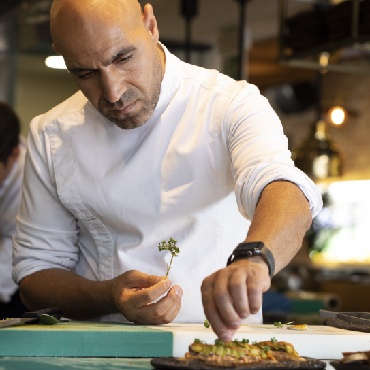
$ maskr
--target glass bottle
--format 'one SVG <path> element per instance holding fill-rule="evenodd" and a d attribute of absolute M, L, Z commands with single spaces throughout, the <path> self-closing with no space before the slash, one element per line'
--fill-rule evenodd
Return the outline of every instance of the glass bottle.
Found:
<path fill-rule="evenodd" d="M 309 176 L 314 181 L 318 181 L 333 177 L 338 177 L 342 175 L 343 169 L 341 152 L 333 142 L 328 133 L 328 124 L 323 120 L 318 120 L 313 126 L 313 128 L 309 135 L 297 149 L 294 156 L 295 165 Z"/>

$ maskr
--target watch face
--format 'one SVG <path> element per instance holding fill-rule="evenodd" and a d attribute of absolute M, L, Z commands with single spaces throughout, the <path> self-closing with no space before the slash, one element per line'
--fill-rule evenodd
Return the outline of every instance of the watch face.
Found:
<path fill-rule="evenodd" d="M 242 243 L 239 243 L 239 244 L 236 249 L 237 250 L 261 250 L 264 246 L 263 242 L 246 242 Z"/>

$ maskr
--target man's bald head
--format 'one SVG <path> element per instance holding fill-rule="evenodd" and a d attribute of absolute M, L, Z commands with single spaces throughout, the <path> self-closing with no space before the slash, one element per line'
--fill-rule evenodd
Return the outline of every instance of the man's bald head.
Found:
<path fill-rule="evenodd" d="M 137 0 L 54 0 L 50 14 L 50 28 L 53 41 L 53 45 L 57 52 L 63 55 L 63 51 L 66 45 L 70 46 L 74 39 L 78 37 L 87 37 L 93 40 L 97 32 L 101 29 L 124 23 L 127 29 L 135 31 L 135 29 L 144 28 L 141 7 Z"/>
<path fill-rule="evenodd" d="M 162 80 L 165 68 L 165 54 L 159 43 L 159 34 L 152 6 L 147 3 L 142 10 L 137 0 L 54 0 L 51 12 L 51 28 L 53 40 L 53 46 L 56 52 L 63 56 L 72 77 L 82 92 L 97 110 L 104 116 L 121 128 L 126 129 L 131 129 L 144 125 L 153 113 L 159 98 Z"/>

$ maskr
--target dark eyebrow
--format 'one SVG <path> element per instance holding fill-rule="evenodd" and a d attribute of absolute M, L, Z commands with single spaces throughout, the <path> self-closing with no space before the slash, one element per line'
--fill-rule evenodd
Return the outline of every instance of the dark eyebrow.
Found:
<path fill-rule="evenodd" d="M 105 62 L 103 62 L 103 66 L 107 66 L 113 63 L 122 57 L 135 50 L 135 46 L 130 46 L 124 48 L 119 51 L 115 55 L 111 57 L 109 61 Z M 93 68 L 75 67 L 73 68 L 68 69 L 70 73 L 77 75 L 84 72 L 90 72 L 95 70 L 97 70 Z"/>
<path fill-rule="evenodd" d="M 68 71 L 73 74 L 77 75 L 84 72 L 90 72 L 96 70 L 92 68 L 91 69 L 87 68 L 81 68 L 75 67 L 77 68 L 69 68 Z"/>
<path fill-rule="evenodd" d="M 133 46 L 129 46 L 127 47 L 122 49 L 107 62 L 103 63 L 104 66 L 107 66 L 112 63 L 116 61 L 122 57 L 128 54 L 134 50 L 135 50 L 135 47 Z"/>

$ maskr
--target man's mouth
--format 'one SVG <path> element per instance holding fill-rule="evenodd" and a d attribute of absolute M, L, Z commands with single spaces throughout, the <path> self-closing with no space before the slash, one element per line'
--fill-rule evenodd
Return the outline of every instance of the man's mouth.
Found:
<path fill-rule="evenodd" d="M 127 113 L 131 111 L 135 105 L 136 103 L 136 101 L 133 102 L 128 104 L 127 104 L 121 107 L 116 107 L 112 109 L 109 109 L 110 111 L 122 113 Z"/>

